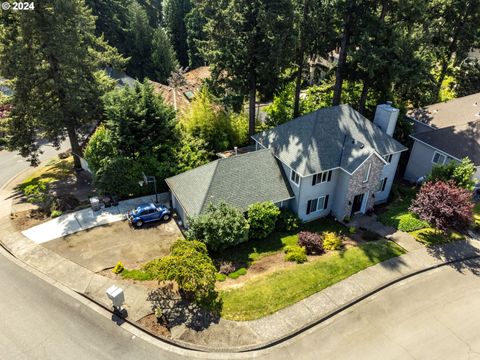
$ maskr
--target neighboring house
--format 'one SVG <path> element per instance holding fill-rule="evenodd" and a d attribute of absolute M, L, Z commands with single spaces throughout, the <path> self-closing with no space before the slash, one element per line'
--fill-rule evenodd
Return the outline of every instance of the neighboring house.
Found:
<path fill-rule="evenodd" d="M 211 76 L 211 72 L 208 66 L 204 66 L 189 71 L 183 74 L 185 85 L 176 88 L 156 82 L 151 81 L 154 87 L 156 92 L 161 94 L 165 102 L 171 106 L 176 110 L 180 112 L 186 111 L 189 108 L 190 104 L 194 97 L 196 92 L 200 89 L 205 80 Z"/>
<path fill-rule="evenodd" d="M 135 85 L 136 81 L 136 80 L 128 75 L 124 72 L 116 70 L 111 67 L 106 67 L 105 70 L 108 76 L 112 78 L 112 79 L 116 81 L 119 87 L 129 86 L 133 87 Z"/>
<path fill-rule="evenodd" d="M 165 180 L 172 193 L 172 204 L 183 221 L 204 211 L 208 203 L 215 203 L 223 200 L 243 210 L 255 202 L 271 201 L 282 207 L 290 207 L 304 222 L 331 214 L 341 219 L 356 213 L 363 213 L 376 204 L 386 201 L 389 195 L 401 153 L 408 149 L 392 138 L 399 111 L 387 104 L 377 106 L 374 124 L 348 105 L 343 105 L 321 109 L 254 136 L 257 151 L 221 159 Z"/>
<path fill-rule="evenodd" d="M 435 164 L 443 164 L 453 161 L 460 161 L 467 156 L 473 162 L 477 169 L 475 177 L 480 177 L 480 93 L 475 94 L 414 110 L 406 114 L 413 121 L 413 132 L 411 136 L 414 142 L 404 176 L 408 180 L 414 182 L 427 175 Z"/>

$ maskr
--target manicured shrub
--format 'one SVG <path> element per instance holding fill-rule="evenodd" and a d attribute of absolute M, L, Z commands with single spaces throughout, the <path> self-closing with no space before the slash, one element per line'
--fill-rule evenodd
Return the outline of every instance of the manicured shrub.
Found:
<path fill-rule="evenodd" d="M 274 231 L 277 219 L 280 214 L 280 209 L 272 202 L 262 202 L 253 204 L 248 207 L 247 216 L 248 221 L 249 225 L 249 232 L 250 238 L 257 239 L 264 239 L 268 236 Z"/>
<path fill-rule="evenodd" d="M 334 232 L 324 232 L 323 235 L 323 246 L 325 250 L 339 250 L 342 246 L 342 241 L 341 237 Z"/>
<path fill-rule="evenodd" d="M 373 231 L 368 230 L 364 230 L 362 234 L 362 239 L 366 241 L 373 241 L 378 240 L 382 237 L 379 234 Z"/>
<path fill-rule="evenodd" d="M 88 163 L 89 168 L 93 173 L 97 173 L 109 159 L 116 156 L 116 149 L 113 143 L 112 138 L 112 134 L 104 125 L 100 125 L 93 134 L 90 138 L 84 151 L 84 156 Z"/>
<path fill-rule="evenodd" d="M 233 263 L 230 261 L 222 261 L 219 265 L 219 271 L 217 271 L 221 274 L 223 274 L 227 275 L 235 271 L 235 267 Z"/>
<path fill-rule="evenodd" d="M 232 279 L 236 279 L 243 275 L 245 275 L 247 272 L 248 271 L 244 268 L 239 268 L 239 269 L 232 273 L 228 274 L 228 277 Z"/>
<path fill-rule="evenodd" d="M 284 256 L 285 261 L 294 262 L 299 263 L 297 264 L 303 263 L 307 261 L 307 257 L 305 248 L 299 246 L 295 246 L 291 245 L 292 246 L 286 246 L 284 250 L 285 254 L 285 258 Z"/>
<path fill-rule="evenodd" d="M 54 218 L 61 216 L 63 213 L 62 211 L 58 210 L 52 210 L 50 215 L 53 219 Z"/>
<path fill-rule="evenodd" d="M 345 216 L 343 220 L 345 223 L 349 223 L 351 220 L 350 216 Z"/>
<path fill-rule="evenodd" d="M 348 230 L 350 235 L 351 233 L 352 235 L 356 233 L 357 231 L 356 227 L 352 226 L 351 227 L 350 226 Z"/>
<path fill-rule="evenodd" d="M 124 270 L 124 266 L 122 262 L 119 261 L 112 270 L 112 271 L 114 274 L 118 274 L 122 272 Z"/>
<path fill-rule="evenodd" d="M 457 187 L 472 190 L 474 185 L 473 176 L 476 170 L 474 164 L 469 158 L 465 158 L 459 163 L 455 161 L 451 161 L 446 164 L 438 164 L 434 165 L 430 173 L 427 177 L 427 182 L 435 182 L 440 181 L 444 182 L 453 181 Z"/>
<path fill-rule="evenodd" d="M 227 275 L 221 273 L 217 273 L 216 276 L 216 280 L 220 282 L 222 282 L 226 280 L 227 279 Z"/>
<path fill-rule="evenodd" d="M 462 230 L 466 228 L 471 224 L 473 216 L 473 203 L 471 197 L 471 193 L 469 190 L 457 187 L 453 181 L 445 182 L 439 181 L 435 183 L 428 182 L 422 186 L 416 197 L 412 203 L 409 209 L 420 217 L 420 219 L 427 221 L 431 226 L 440 230 L 447 234 L 451 229 Z"/>
<path fill-rule="evenodd" d="M 297 215 L 293 213 L 290 209 L 285 208 L 281 208 L 283 209 L 280 209 L 280 215 L 278 216 L 277 223 L 277 230 L 290 232 L 298 229 L 300 224 L 300 220 Z"/>
<path fill-rule="evenodd" d="M 206 302 L 212 299 L 216 295 L 215 288 L 216 276 L 217 272 L 204 244 L 195 240 L 187 240 L 179 239 L 172 246 L 170 255 L 147 263 L 143 268 L 145 272 L 153 274 L 157 280 L 161 281 L 166 280 L 177 282 L 179 288 L 187 297 L 199 302 Z"/>
<path fill-rule="evenodd" d="M 190 239 L 197 239 L 205 243 L 211 249 L 215 251 L 221 250 L 238 244 L 247 240 L 249 227 L 243 215 L 239 210 L 224 202 L 216 204 L 210 204 L 204 213 L 198 216 L 188 219 L 189 229 L 186 236 Z"/>
<path fill-rule="evenodd" d="M 321 236 L 317 233 L 307 231 L 303 231 L 298 234 L 298 240 L 297 242 L 299 246 L 305 248 L 307 254 L 314 254 L 318 255 L 324 252 L 323 247 L 323 242 Z"/>

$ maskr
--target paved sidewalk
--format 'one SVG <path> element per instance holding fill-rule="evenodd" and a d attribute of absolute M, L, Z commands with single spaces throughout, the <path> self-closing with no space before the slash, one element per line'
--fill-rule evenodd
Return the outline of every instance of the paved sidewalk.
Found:
<path fill-rule="evenodd" d="M 136 321 L 147 315 L 152 313 L 149 302 L 147 301 L 148 291 L 145 287 L 111 279 L 98 275 L 75 263 L 70 261 L 34 242 L 24 236 L 13 227 L 9 219 L 11 205 L 10 192 L 6 190 L 0 192 L 0 241 L 6 248 L 18 258 L 48 276 L 54 280 L 59 282 L 77 292 L 87 295 L 96 301 L 110 308 L 111 304 L 105 294 L 106 289 L 112 285 L 116 285 L 122 287 L 125 293 L 126 307 L 128 314 L 130 320 Z"/>
<path fill-rule="evenodd" d="M 97 211 L 94 211 L 90 208 L 62 215 L 57 218 L 48 221 L 23 231 L 22 234 L 37 244 L 41 244 L 58 238 L 95 227 L 123 220 L 126 212 L 133 209 L 142 203 L 155 202 L 155 196 L 147 196 L 138 198 L 120 201 L 118 206 L 114 206 Z M 160 203 L 169 205 L 170 197 L 168 193 L 163 193 L 158 195 Z"/>
<path fill-rule="evenodd" d="M 263 318 L 251 321 L 237 322 L 221 319 L 218 324 L 211 325 L 208 329 L 198 332 L 186 328 L 182 326 L 173 329 L 172 336 L 177 339 L 213 348 L 226 349 L 240 346 L 249 347 L 270 342 L 280 338 L 288 336 L 328 316 L 349 304 L 363 297 L 367 294 L 390 283 L 431 267 L 437 266 L 448 262 L 480 256 L 480 241 L 470 239 L 432 248 L 420 247 L 399 257 L 391 259 L 368 268 L 293 305 Z M 450 264 L 460 272 L 469 271 L 469 266 L 468 262 Z"/>
<path fill-rule="evenodd" d="M 391 236 L 411 249 L 408 253 L 368 268 L 289 307 L 257 320 L 240 322 L 230 321 L 222 319 L 205 330 L 198 332 L 180 325 L 172 329 L 172 338 L 217 351 L 242 350 L 263 346 L 280 338 L 291 336 L 334 314 L 340 310 L 391 283 L 423 270 L 449 262 L 480 256 L 480 241 L 472 239 L 429 248 L 410 243 L 410 239 Z M 145 287 L 127 284 L 100 276 L 68 260 L 32 241 L 13 228 L 9 219 L 10 201 L 6 190 L 0 193 L 0 240 L 15 256 L 57 281 L 80 293 L 88 295 L 100 303 L 110 306 L 104 291 L 113 284 L 122 286 L 125 292 L 126 306 L 130 320 L 136 321 L 151 312 L 150 305 L 147 299 L 148 291 Z M 468 261 L 449 264 L 460 272 L 470 270 Z M 376 229 L 380 232 L 387 229 Z"/>

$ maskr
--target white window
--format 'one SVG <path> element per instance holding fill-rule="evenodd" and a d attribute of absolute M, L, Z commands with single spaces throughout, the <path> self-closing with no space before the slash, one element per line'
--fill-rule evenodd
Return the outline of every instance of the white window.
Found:
<path fill-rule="evenodd" d="M 332 170 L 328 171 L 316 174 L 313 176 L 312 185 L 315 185 L 319 183 L 330 182 L 332 177 Z"/>
<path fill-rule="evenodd" d="M 310 200 L 307 203 L 307 208 L 306 213 L 307 215 L 311 213 L 324 210 L 328 208 L 329 195 L 325 195 L 325 196 Z"/>
<path fill-rule="evenodd" d="M 380 182 L 378 188 L 378 192 L 383 192 L 385 190 L 388 178 L 383 178 Z"/>
<path fill-rule="evenodd" d="M 363 179 L 363 183 L 364 183 L 368 182 L 370 174 L 372 164 L 370 163 L 369 162 L 368 168 L 365 174 Z"/>
<path fill-rule="evenodd" d="M 393 155 L 394 154 L 391 154 L 383 156 L 383 158 L 387 163 L 391 163 Z"/>
<path fill-rule="evenodd" d="M 435 151 L 432 161 L 433 163 L 438 164 L 444 164 L 446 159 L 446 156 L 440 153 Z"/>
<path fill-rule="evenodd" d="M 291 181 L 297 185 L 299 185 L 300 179 L 300 177 L 298 173 L 297 173 L 293 170 L 291 170 L 290 179 Z"/>

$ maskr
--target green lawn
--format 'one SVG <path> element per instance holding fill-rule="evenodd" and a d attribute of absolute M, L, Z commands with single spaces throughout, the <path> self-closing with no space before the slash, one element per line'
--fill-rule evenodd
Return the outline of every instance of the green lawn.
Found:
<path fill-rule="evenodd" d="M 329 253 L 312 262 L 299 265 L 248 281 L 240 288 L 221 292 L 220 296 L 223 300 L 222 317 L 232 320 L 248 320 L 255 319 L 265 316 L 295 303 L 368 267 L 380 262 L 403 254 L 404 250 L 393 242 L 384 240 L 364 244 L 358 247 L 353 247 L 346 250 Z"/>
<path fill-rule="evenodd" d="M 408 209 L 416 195 L 416 190 L 417 189 L 399 185 L 397 188 L 394 200 L 389 203 L 386 211 L 382 213 L 378 216 L 378 220 L 384 224 L 395 228 L 402 231 L 409 232 L 428 227 L 428 223 L 422 220 L 418 219 L 415 215 L 408 211 Z"/>
<path fill-rule="evenodd" d="M 460 233 L 453 231 L 448 236 L 437 230 L 433 228 L 429 227 L 426 228 L 410 232 L 410 236 L 411 235 L 418 241 L 428 246 L 442 244 L 459 240 L 465 240 L 464 236 Z"/>
<path fill-rule="evenodd" d="M 480 202 L 474 206 L 474 221 L 476 226 L 480 226 Z"/>
<path fill-rule="evenodd" d="M 273 234 L 266 239 L 262 240 L 252 240 L 227 249 L 221 252 L 212 254 L 212 259 L 230 261 L 248 267 L 251 263 L 264 257 L 270 255 L 280 252 L 286 245 L 295 245 L 297 242 L 297 236 L 299 232 L 304 230 L 316 232 L 331 231 L 346 233 L 347 229 L 341 224 L 335 221 L 331 217 L 327 217 L 312 222 L 300 225 L 300 228 L 289 233 L 285 232 L 281 233 L 277 232 Z"/>

